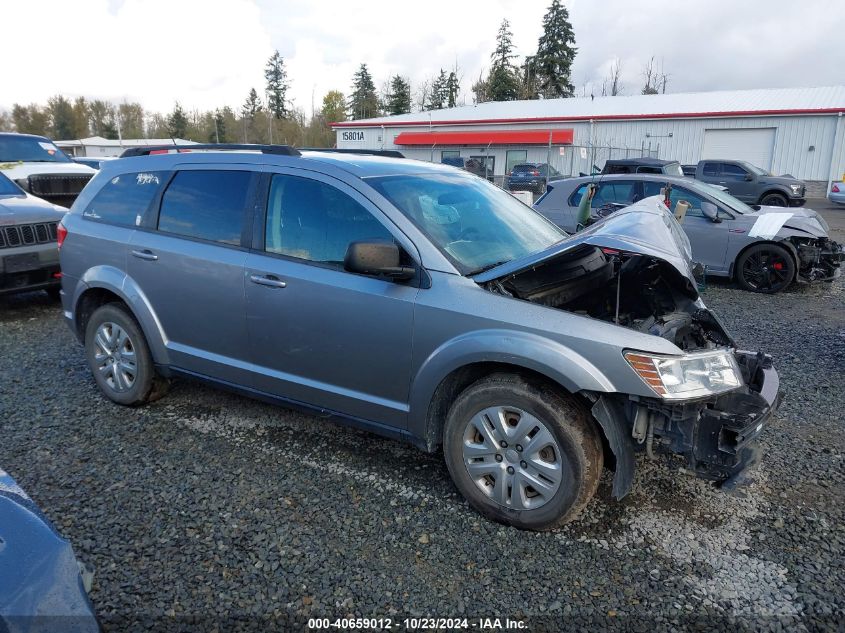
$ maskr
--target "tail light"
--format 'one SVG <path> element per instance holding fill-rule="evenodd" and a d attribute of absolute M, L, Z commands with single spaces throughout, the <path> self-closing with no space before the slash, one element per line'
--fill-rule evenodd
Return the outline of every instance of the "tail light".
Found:
<path fill-rule="evenodd" d="M 66 237 L 68 232 L 65 226 L 60 222 L 57 226 L 57 245 L 60 250 Z"/>
<path fill-rule="evenodd" d="M 539 176 L 540 174 L 540 172 L 536 170 L 535 170 L 530 173 L 534 176 Z"/>
<path fill-rule="evenodd" d="M 833 184 L 832 187 L 831 192 L 834 193 L 840 193 L 840 189 L 838 185 L 839 184 Z"/>

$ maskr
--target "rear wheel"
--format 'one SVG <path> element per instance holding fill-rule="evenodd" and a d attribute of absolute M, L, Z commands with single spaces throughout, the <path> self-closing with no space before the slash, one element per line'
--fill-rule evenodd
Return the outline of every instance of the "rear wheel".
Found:
<path fill-rule="evenodd" d="M 791 283 L 795 275 L 795 264 L 789 252 L 784 248 L 775 244 L 758 244 L 743 252 L 737 260 L 736 267 L 736 276 L 739 283 L 744 289 L 756 292 L 773 294 L 782 291 Z"/>
<path fill-rule="evenodd" d="M 787 198 L 783 195 L 778 193 L 769 193 L 764 195 L 761 199 L 760 204 L 764 206 L 788 207 L 788 202 Z"/>
<path fill-rule="evenodd" d="M 603 463 L 602 445 L 598 432 L 585 409 L 576 400 L 557 391 L 515 375 L 498 373 L 473 384 L 458 397 L 450 409 L 444 431 L 444 456 L 453 481 L 470 504 L 489 519 L 520 528 L 534 530 L 550 529 L 574 519 L 596 491 Z"/>
<path fill-rule="evenodd" d="M 156 375 L 151 355 L 145 338 L 134 318 L 121 304 L 113 303 L 99 307 L 91 316 L 86 327 L 85 342 L 86 359 L 98 386 L 107 397 L 118 404 L 135 406 L 152 401 L 165 394 L 167 387 L 167 381 Z"/>

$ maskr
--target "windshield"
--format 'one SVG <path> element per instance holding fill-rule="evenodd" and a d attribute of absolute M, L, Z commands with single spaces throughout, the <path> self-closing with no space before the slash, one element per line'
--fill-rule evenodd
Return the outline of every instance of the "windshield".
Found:
<path fill-rule="evenodd" d="M 679 176 L 683 177 L 684 175 L 683 171 L 679 163 L 669 163 L 664 166 L 664 173 L 668 175 Z"/>
<path fill-rule="evenodd" d="M 761 175 L 766 176 L 771 175 L 769 172 L 757 166 L 747 162 L 743 161 L 739 161 L 741 165 L 742 165 L 748 170 L 757 175 Z"/>
<path fill-rule="evenodd" d="M 756 211 L 751 207 L 720 188 L 704 183 L 694 181 L 683 184 L 686 186 L 701 193 L 711 196 L 729 208 L 741 214 L 752 213 Z"/>
<path fill-rule="evenodd" d="M 456 266 L 465 275 L 475 274 L 499 264 L 545 249 L 565 238 L 566 234 L 553 224 L 509 194 L 480 178 L 461 174 L 427 174 L 370 178 L 366 181 L 414 222 L 418 227 Z"/>
<path fill-rule="evenodd" d="M 1 173 L 0 174 L 0 195 L 23 195 L 23 191 L 16 186 L 8 177 Z"/>
<path fill-rule="evenodd" d="M 0 163 L 11 162 L 71 162 L 69 158 L 50 141 L 36 137 L 20 136 L 0 136 Z"/>

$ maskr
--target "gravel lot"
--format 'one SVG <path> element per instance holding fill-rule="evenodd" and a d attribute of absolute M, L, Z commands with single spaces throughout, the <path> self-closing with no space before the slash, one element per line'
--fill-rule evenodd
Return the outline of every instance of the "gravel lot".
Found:
<path fill-rule="evenodd" d="M 750 294 L 724 283 L 713 283 L 704 293 L 743 347 L 773 354 L 787 397 L 777 418 L 763 435 L 765 457 L 750 486 L 729 494 L 681 472 L 677 461 L 640 462 L 634 493 L 620 503 L 612 501 L 608 474 L 580 522 L 551 533 L 531 534 L 489 523 L 473 512 L 454 490 L 440 456 L 428 456 L 404 445 L 188 382 L 177 383 L 167 398 L 146 408 L 127 411 L 101 397 L 84 363 L 82 351 L 61 321 L 58 306 L 40 293 L 0 299 L 0 465 L 16 478 L 74 546 L 78 557 L 96 570 L 92 599 L 106 630 L 223 630 L 252 629 L 260 615 L 263 630 L 301 625 L 308 616 L 411 616 L 524 617 L 532 630 L 582 626 L 651 630 L 675 627 L 840 630 L 845 620 L 845 431 L 845 287 L 838 283 L 795 289 L 772 298 Z"/>

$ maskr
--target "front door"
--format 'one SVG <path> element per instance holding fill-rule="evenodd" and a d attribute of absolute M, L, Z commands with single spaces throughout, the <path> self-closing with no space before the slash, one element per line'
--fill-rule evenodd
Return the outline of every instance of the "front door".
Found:
<path fill-rule="evenodd" d="M 732 218 L 722 211 L 718 212 L 721 222 L 714 222 L 703 214 L 701 204 L 706 201 L 697 194 L 687 189 L 674 185 L 670 197 L 672 210 L 678 200 L 686 200 L 690 205 L 683 221 L 682 226 L 690 241 L 694 261 L 706 266 L 707 272 L 718 273 L 723 273 L 727 272 L 729 265 L 726 261 L 726 256 Z"/>
<path fill-rule="evenodd" d="M 163 330 L 171 364 L 181 369 L 235 383 L 241 383 L 248 374 L 242 367 L 248 358 L 244 300 L 244 265 L 248 250 L 242 244 L 244 230 L 253 188 L 251 183 L 259 177 L 245 170 L 202 170 L 184 169 L 176 172 L 162 195 L 159 209 L 132 235 L 128 257 L 128 271 L 146 297 L 137 299 L 148 301 Z"/>
<path fill-rule="evenodd" d="M 343 262 L 349 242 L 370 239 L 393 239 L 388 222 L 374 205 L 349 186 L 328 177 L 314 175 L 304 176 L 292 171 L 288 174 L 275 174 L 269 178 L 265 217 L 255 232 L 256 239 L 245 266 L 247 319 L 255 388 L 281 397 L 398 428 L 405 428 L 408 408 L 414 301 L 419 290 L 417 282 L 402 282 L 345 272 Z"/>

